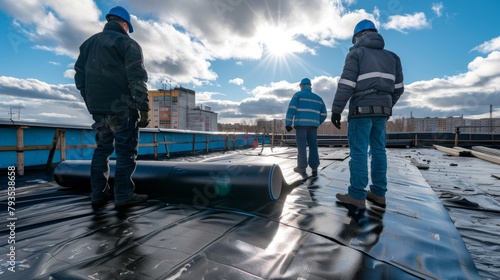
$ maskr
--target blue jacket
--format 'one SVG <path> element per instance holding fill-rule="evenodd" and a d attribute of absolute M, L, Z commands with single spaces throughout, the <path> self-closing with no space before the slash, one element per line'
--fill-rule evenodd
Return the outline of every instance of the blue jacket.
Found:
<path fill-rule="evenodd" d="M 399 57 L 394 53 L 384 49 L 385 43 L 381 35 L 375 32 L 364 35 L 360 39 L 351 49 L 346 58 L 342 74 L 339 81 L 332 107 L 332 113 L 341 114 L 345 107 L 349 100 L 349 118 L 383 116 L 390 116 L 392 108 L 404 91 L 402 67 Z M 362 109 L 370 109 L 363 112 Z M 354 114 L 361 111 L 361 114 Z"/>
<path fill-rule="evenodd" d="M 327 116 L 327 112 L 326 107 L 323 100 L 317 94 L 313 93 L 310 86 L 304 85 L 301 91 L 295 93 L 290 102 L 287 111 L 285 125 L 288 126 L 298 127 L 305 126 L 319 127 L 325 120 Z"/>

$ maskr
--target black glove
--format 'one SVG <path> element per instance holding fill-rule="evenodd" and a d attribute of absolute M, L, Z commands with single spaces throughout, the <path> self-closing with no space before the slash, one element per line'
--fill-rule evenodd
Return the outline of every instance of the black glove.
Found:
<path fill-rule="evenodd" d="M 139 126 L 137 127 L 143 128 L 147 127 L 149 123 L 149 120 L 148 111 L 139 111 L 140 115 L 140 117 L 137 125 Z"/>
<path fill-rule="evenodd" d="M 289 132 L 293 130 L 294 129 L 290 126 L 286 126 L 287 133 L 288 132 Z"/>
<path fill-rule="evenodd" d="M 331 121 L 336 128 L 339 129 L 341 128 L 340 119 L 341 121 L 341 115 L 339 114 L 332 113 L 331 120 Z"/>

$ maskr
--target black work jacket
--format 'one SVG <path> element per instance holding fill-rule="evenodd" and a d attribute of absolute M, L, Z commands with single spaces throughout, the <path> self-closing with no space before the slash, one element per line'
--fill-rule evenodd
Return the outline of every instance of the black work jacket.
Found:
<path fill-rule="evenodd" d="M 126 31 L 116 22 L 108 22 L 105 26 L 103 31 L 88 38 L 80 47 L 80 53 L 75 65 L 75 83 L 83 98 L 91 114 L 128 114 L 132 112 L 136 114 L 138 110 L 149 111 L 149 101 L 146 84 L 148 76 L 143 64 L 143 56 L 141 47 L 136 41 L 129 37 Z"/>

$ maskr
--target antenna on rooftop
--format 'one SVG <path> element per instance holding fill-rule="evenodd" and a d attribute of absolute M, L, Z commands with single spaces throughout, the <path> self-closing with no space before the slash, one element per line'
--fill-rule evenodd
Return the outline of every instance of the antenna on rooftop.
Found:
<path fill-rule="evenodd" d="M 13 110 L 14 108 L 11 107 L 10 110 L 10 112 L 8 113 L 10 116 L 11 121 L 13 119 L 13 115 L 16 115 L 15 111 L 14 113 Z M 17 114 L 18 115 L 17 119 L 20 120 L 21 110 L 20 106 L 19 108 L 16 109 L 18 109 L 18 113 Z"/>

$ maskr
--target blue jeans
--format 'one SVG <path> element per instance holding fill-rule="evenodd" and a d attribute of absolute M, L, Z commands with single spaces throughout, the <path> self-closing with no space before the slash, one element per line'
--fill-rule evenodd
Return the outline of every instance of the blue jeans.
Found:
<path fill-rule="evenodd" d="M 298 152 L 297 161 L 297 167 L 301 169 L 306 169 L 308 165 L 314 170 L 317 169 L 320 163 L 318 151 L 317 140 L 317 127 L 309 126 L 304 126 L 302 127 L 295 127 L 296 135 L 296 140 Z M 307 146 L 309 146 L 309 160 L 307 157 Z"/>
<path fill-rule="evenodd" d="M 97 146 L 93 154 L 91 165 L 91 188 L 92 186 L 91 200 L 97 200 L 103 198 L 105 192 L 109 191 L 109 186 L 108 182 L 109 176 L 109 157 L 116 148 L 116 163 L 114 181 L 114 189 L 115 203 L 121 203 L 133 197 L 135 186 L 132 180 L 132 174 L 135 172 L 139 132 L 137 125 L 137 116 L 132 113 L 127 115 L 92 115 L 95 122 L 92 127 L 96 132 L 96 142 Z"/>
<path fill-rule="evenodd" d="M 350 149 L 350 160 L 349 164 L 350 172 L 350 185 L 348 189 L 348 193 L 352 198 L 363 200 L 367 197 L 365 189 L 368 183 L 368 147 L 370 147 L 371 153 L 371 175 L 372 185 L 370 185 L 370 189 L 373 194 L 380 196 L 384 196 L 387 191 L 387 161 L 385 145 L 386 145 L 386 127 L 387 117 L 366 117 L 350 119 L 348 123 L 348 141 Z"/>

